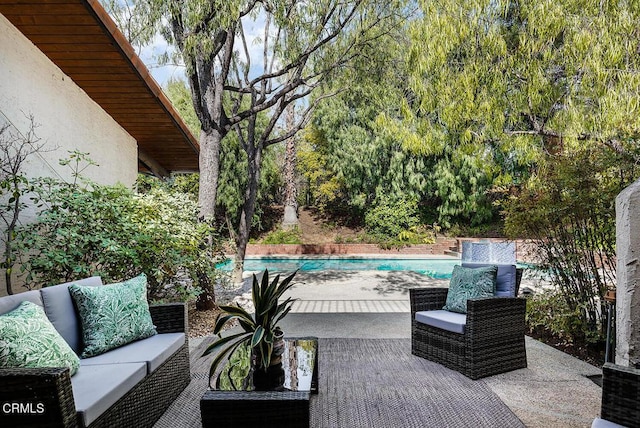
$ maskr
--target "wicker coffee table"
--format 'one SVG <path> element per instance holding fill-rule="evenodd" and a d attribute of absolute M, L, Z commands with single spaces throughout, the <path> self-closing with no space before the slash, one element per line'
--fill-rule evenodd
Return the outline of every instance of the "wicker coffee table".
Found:
<path fill-rule="evenodd" d="M 309 402 L 311 394 L 316 394 L 318 390 L 317 382 L 318 376 L 318 343 L 317 338 L 307 337 L 303 338 L 285 338 L 285 350 L 283 356 L 283 367 L 285 374 L 284 391 L 223 390 L 225 386 L 206 391 L 201 400 L 200 405 L 203 427 L 274 427 L 309 427 Z"/>

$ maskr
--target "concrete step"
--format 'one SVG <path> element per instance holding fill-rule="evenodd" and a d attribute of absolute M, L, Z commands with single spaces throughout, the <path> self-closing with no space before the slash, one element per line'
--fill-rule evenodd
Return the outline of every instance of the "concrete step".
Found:
<path fill-rule="evenodd" d="M 298 300 L 293 303 L 291 313 L 406 313 L 410 312 L 410 304 L 408 298 L 405 300 Z"/>

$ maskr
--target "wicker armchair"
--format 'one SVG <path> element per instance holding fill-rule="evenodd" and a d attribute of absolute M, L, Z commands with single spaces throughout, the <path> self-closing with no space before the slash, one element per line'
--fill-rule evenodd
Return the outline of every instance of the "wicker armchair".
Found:
<path fill-rule="evenodd" d="M 617 426 L 636 427 L 640 427 L 640 369 L 620 366 L 610 363 L 606 363 L 603 367 L 603 383 L 602 396 L 601 419 L 594 420 L 592 427 L 596 428 Z"/>
<path fill-rule="evenodd" d="M 76 427 L 83 426 L 81 419 L 77 416 L 68 368 L 14 368 L 0 370 L 0 403 L 5 403 L 6 408 L 1 409 L 0 425 L 15 427 Z M 151 427 L 190 382 L 190 372 L 188 343 L 187 342 L 152 373 L 148 375 L 90 425 L 91 428 L 104 427 Z M 188 326 L 185 304 L 167 304 L 150 307 L 152 319 L 159 333 L 187 332 Z M 16 412 L 11 411 L 11 403 L 23 405 Z"/>
<path fill-rule="evenodd" d="M 477 379 L 521 368 L 527 367 L 525 343 L 525 318 L 526 300 L 522 298 L 500 297 L 473 299 L 467 300 L 467 312 L 464 333 L 456 333 L 416 321 L 416 312 L 422 311 L 441 310 L 445 304 L 448 288 L 410 289 L 410 296 L 412 323 L 412 354 L 436 362 L 461 373 L 472 379 Z M 518 284 L 522 275 L 520 271 L 515 277 Z"/>

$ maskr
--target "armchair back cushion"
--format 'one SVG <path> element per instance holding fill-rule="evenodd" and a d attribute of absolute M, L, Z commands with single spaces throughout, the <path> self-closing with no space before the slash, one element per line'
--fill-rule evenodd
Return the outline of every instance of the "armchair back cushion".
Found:
<path fill-rule="evenodd" d="M 497 266 L 496 285 L 494 295 L 497 297 L 516 297 L 517 290 L 516 271 L 516 266 L 511 264 L 499 264 L 477 263 L 468 263 L 462 263 L 462 267 L 475 268 L 481 268 L 493 266 Z"/>
<path fill-rule="evenodd" d="M 78 356 L 82 350 L 82 341 L 81 328 L 68 287 L 72 284 L 76 284 L 84 286 L 98 286 L 102 285 L 102 279 L 98 276 L 88 278 L 48 287 L 45 287 L 40 290 L 42 297 L 45 312 L 47 316 L 56 329 L 69 345 Z"/>
<path fill-rule="evenodd" d="M 467 313 L 467 299 L 487 297 L 493 297 L 496 284 L 497 267 L 493 266 L 485 267 L 469 268 L 456 265 L 454 267 L 445 305 L 442 309 L 453 312 L 462 313 Z"/>

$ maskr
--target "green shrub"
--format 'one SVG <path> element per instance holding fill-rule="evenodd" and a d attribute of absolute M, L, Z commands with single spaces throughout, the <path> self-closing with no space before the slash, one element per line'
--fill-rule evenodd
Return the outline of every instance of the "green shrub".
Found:
<path fill-rule="evenodd" d="M 543 337 L 548 336 L 547 332 L 551 334 L 554 338 L 560 339 L 568 343 L 573 343 L 576 338 L 587 343 L 599 343 L 602 339 L 597 330 L 590 329 L 586 327 L 583 321 L 582 309 L 578 308 L 572 310 L 567 303 L 566 299 L 561 292 L 553 290 L 537 294 L 528 298 L 526 313 L 526 319 L 527 327 L 531 333 L 536 332 Z"/>
<path fill-rule="evenodd" d="M 398 239 L 400 234 L 413 228 L 418 226 L 420 222 L 418 215 L 417 203 L 415 201 L 401 200 L 391 202 L 386 202 L 373 208 L 366 213 L 365 218 L 365 226 L 367 233 L 381 240 L 394 240 Z"/>
<path fill-rule="evenodd" d="M 302 244 L 301 233 L 299 228 L 295 227 L 288 230 L 281 229 L 270 232 L 262 241 L 263 244 Z"/>
<path fill-rule="evenodd" d="M 378 244 L 384 248 L 391 248 L 409 245 L 434 243 L 435 239 L 436 229 L 421 224 L 417 203 L 413 200 L 402 199 L 394 202 L 389 202 L 379 205 L 368 211 L 365 217 L 365 226 L 367 234 L 362 240 Z"/>
<path fill-rule="evenodd" d="M 594 337 L 603 337 L 605 321 L 604 295 L 607 289 L 615 285 L 615 198 L 621 190 L 634 180 L 636 167 L 629 160 L 603 147 L 593 146 L 551 156 L 540 166 L 536 178 L 525 185 L 505 204 L 506 211 L 505 230 L 510 236 L 518 238 L 526 237 L 532 240 L 539 266 L 549 273 L 550 281 L 561 293 L 556 301 L 567 306 L 560 314 L 571 314 L 571 323 L 567 323 L 565 331 L 575 335 L 573 339 L 578 342 L 592 341 Z M 581 326 L 571 326 L 578 320 Z"/>
<path fill-rule="evenodd" d="M 42 208 L 35 222 L 22 228 L 19 235 L 23 246 L 30 249 L 30 254 L 23 267 L 31 286 L 46 286 L 99 274 L 105 282 L 121 281 L 145 272 L 149 279 L 149 299 L 186 300 L 199 294 L 199 273 L 205 273 L 211 277 L 215 276 L 215 265 L 222 257 L 216 246 L 203 245 L 214 232 L 210 226 L 197 220 L 198 206 L 193 197 L 180 193 L 171 193 L 164 189 L 151 186 L 146 194 L 136 194 L 122 185 L 108 186 L 88 182 L 70 184 L 49 178 L 39 180 L 36 185 L 36 199 Z"/>

